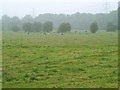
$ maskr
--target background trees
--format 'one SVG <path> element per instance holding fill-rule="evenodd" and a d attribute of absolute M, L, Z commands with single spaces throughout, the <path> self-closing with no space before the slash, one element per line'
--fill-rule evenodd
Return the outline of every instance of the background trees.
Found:
<path fill-rule="evenodd" d="M 16 26 L 20 28 L 20 30 L 22 26 L 21 25 L 22 22 L 21 21 L 18 17 L 15 16 L 11 18 L 9 16 L 5 15 L 3 16 L 2 17 L 2 30 L 5 31 L 15 31 L 11 29 L 15 27 L 16 27 Z"/>
<path fill-rule="evenodd" d="M 48 21 L 44 23 L 43 26 L 43 32 L 51 32 L 53 29 L 53 23 L 49 21 Z"/>
<path fill-rule="evenodd" d="M 39 22 L 34 22 L 32 26 L 32 31 L 35 32 L 41 32 L 42 30 L 42 24 Z"/>
<path fill-rule="evenodd" d="M 117 26 L 110 22 L 111 23 L 108 23 L 106 27 L 106 31 L 111 32 L 112 31 L 116 31 L 117 30 Z"/>
<path fill-rule="evenodd" d="M 53 23 L 49 21 L 47 22 L 46 22 L 42 25 L 43 24 L 39 22 L 29 23 L 24 23 L 23 26 L 22 26 L 24 31 L 27 32 L 51 32 L 53 29 Z"/>
<path fill-rule="evenodd" d="M 26 32 L 31 32 L 32 30 L 32 23 L 24 23 L 23 26 L 23 30 Z"/>
<path fill-rule="evenodd" d="M 10 17 L 6 15 L 2 16 L 2 30 L 5 31 L 13 31 L 15 30 L 10 30 L 15 26 L 17 26 L 21 29 L 19 30 L 23 30 L 24 23 L 31 23 L 32 25 L 31 30 L 24 29 L 24 31 L 36 32 L 40 31 L 45 32 L 50 32 L 54 29 L 56 33 L 57 31 L 58 33 L 58 29 L 61 23 L 65 22 L 69 22 L 71 25 L 72 29 L 77 31 L 88 30 L 90 29 L 90 25 L 92 21 L 93 23 L 95 19 L 96 20 L 98 27 L 99 25 L 99 30 L 106 30 L 107 28 L 107 31 L 112 31 L 109 29 L 109 25 L 111 27 L 112 25 L 113 30 L 115 27 L 117 31 L 118 17 L 118 11 L 116 10 L 114 11 L 109 12 L 111 13 L 104 14 L 98 13 L 100 14 L 91 14 L 81 13 L 77 12 L 77 13 L 71 15 L 59 14 L 49 14 L 51 13 L 45 14 L 39 14 L 41 15 L 37 16 L 35 18 L 31 17 L 33 16 L 27 15 L 25 17 L 21 18 L 21 19 L 15 16 L 16 17 Z M 107 22 L 108 23 L 111 22 L 114 24 L 110 25 L 108 24 L 106 27 Z M 54 27 L 53 26 L 54 23 Z"/>
<path fill-rule="evenodd" d="M 56 32 L 60 33 L 63 33 L 71 31 L 71 25 L 68 23 L 64 23 L 60 24 L 60 26 L 58 27 L 58 31 Z"/>
<path fill-rule="evenodd" d="M 20 30 L 20 28 L 19 27 L 15 25 L 16 26 L 14 26 L 10 29 L 15 32 L 21 31 Z"/>
<path fill-rule="evenodd" d="M 15 17 L 10 17 L 6 15 L 2 16 L 2 25 L 3 31 L 12 31 L 10 30 L 12 26 L 16 25 L 20 27 L 20 30 L 22 30 L 22 27 L 23 23 L 32 23 L 37 22 L 46 23 L 44 22 L 49 21 L 53 22 L 54 26 L 54 28 L 52 29 L 56 30 L 57 30 L 57 29 L 61 23 L 65 22 L 69 22 L 70 23 L 73 30 L 78 30 L 76 31 L 83 30 L 88 30 L 91 23 L 92 21 L 93 23 L 95 19 L 99 27 L 99 30 L 106 30 L 106 24 L 110 22 L 112 22 L 116 27 L 118 23 L 118 11 L 116 10 L 114 11 L 109 12 L 111 13 L 107 13 L 103 14 L 105 13 L 94 14 L 80 13 L 78 12 L 74 14 L 69 15 L 61 14 L 49 14 L 51 13 L 45 14 L 39 14 L 41 15 L 34 17 L 36 18 L 32 18 L 32 16 L 28 15 L 27 15 L 24 17 L 20 19 L 21 18 Z M 48 29 L 44 30 L 42 31 L 48 31 L 46 30 Z"/>
<path fill-rule="evenodd" d="M 98 29 L 98 27 L 97 22 L 93 22 L 90 26 L 90 30 L 92 33 L 96 33 Z"/>

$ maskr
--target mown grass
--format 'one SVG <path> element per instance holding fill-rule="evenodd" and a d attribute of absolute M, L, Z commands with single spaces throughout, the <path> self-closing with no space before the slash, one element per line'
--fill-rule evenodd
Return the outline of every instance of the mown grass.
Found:
<path fill-rule="evenodd" d="M 117 88 L 118 86 L 118 36 L 116 32 L 110 33 L 105 32 L 105 33 L 88 34 L 66 34 L 62 35 L 56 34 L 50 34 L 46 36 L 43 35 L 38 33 L 33 33 L 29 35 L 22 33 L 18 32 L 20 33 L 3 33 L 3 54 L 2 52 L 3 58 L 3 88 L 13 88 L 11 87 L 18 88 L 29 88 L 39 88 L 37 87 L 44 88 L 69 88 L 67 87 L 74 88 L 107 88 Z"/>

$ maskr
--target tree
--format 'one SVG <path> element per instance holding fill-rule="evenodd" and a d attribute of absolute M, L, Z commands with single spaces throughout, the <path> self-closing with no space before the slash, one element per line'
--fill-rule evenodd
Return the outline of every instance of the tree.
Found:
<path fill-rule="evenodd" d="M 31 15 L 27 15 L 23 17 L 22 20 L 23 22 L 27 23 L 29 23 L 27 22 L 32 23 L 34 20 Z"/>
<path fill-rule="evenodd" d="M 108 32 L 114 31 L 117 30 L 117 26 L 116 26 L 110 22 L 110 23 L 107 24 L 106 29 Z"/>
<path fill-rule="evenodd" d="M 20 28 L 19 27 L 15 25 L 15 26 L 12 27 L 12 31 L 16 32 L 20 31 Z"/>
<path fill-rule="evenodd" d="M 51 32 L 53 29 L 53 23 L 49 21 L 48 21 L 44 23 L 43 26 L 43 32 Z"/>
<path fill-rule="evenodd" d="M 38 32 L 42 31 L 42 24 L 39 22 L 34 22 L 32 28 L 33 33 L 34 32 Z"/>
<path fill-rule="evenodd" d="M 96 33 L 98 29 L 98 27 L 97 22 L 93 22 L 90 26 L 90 30 L 92 33 Z"/>
<path fill-rule="evenodd" d="M 6 31 L 10 31 L 11 29 L 11 18 L 9 16 L 5 15 L 3 16 L 2 17 L 2 30 Z"/>
<path fill-rule="evenodd" d="M 32 23 L 24 23 L 23 26 L 23 30 L 26 32 L 31 32 L 32 30 Z"/>
<path fill-rule="evenodd" d="M 63 33 L 71 31 L 71 25 L 68 23 L 64 23 L 60 24 L 60 26 L 58 27 L 58 31 L 56 32 L 60 33 Z"/>

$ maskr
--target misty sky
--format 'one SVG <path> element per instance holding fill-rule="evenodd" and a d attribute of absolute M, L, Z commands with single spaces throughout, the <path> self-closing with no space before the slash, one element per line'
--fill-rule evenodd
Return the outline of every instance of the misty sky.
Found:
<path fill-rule="evenodd" d="M 22 17 L 26 15 L 26 14 L 30 14 L 32 16 L 38 16 L 39 14 L 50 13 L 58 14 L 62 13 L 67 14 L 73 14 L 77 12 L 84 13 L 103 13 L 108 12 L 112 10 L 116 10 L 118 6 L 118 4 L 117 4 L 119 0 L 2 0 L 2 2 L 0 6 L 0 15 L 4 15 L 7 14 L 7 15 L 12 17 L 15 16 Z M 106 2 L 108 2 L 107 8 L 106 10 Z M 1 12 L 1 8 L 2 6 L 2 10 Z M 33 9 L 34 7 L 34 11 Z"/>

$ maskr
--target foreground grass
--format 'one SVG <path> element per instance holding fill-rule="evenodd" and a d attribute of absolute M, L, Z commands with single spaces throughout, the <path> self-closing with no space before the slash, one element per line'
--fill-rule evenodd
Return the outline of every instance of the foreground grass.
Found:
<path fill-rule="evenodd" d="M 64 35 L 52 34 L 45 36 L 41 35 L 43 34 L 38 34 L 34 33 L 29 35 L 22 33 L 3 33 L 3 88 L 12 88 L 10 87 L 19 88 L 39 88 L 37 87 L 46 88 L 54 88 L 52 87 L 61 88 L 69 88 L 67 87 L 73 88 L 77 87 L 82 88 L 98 88 L 102 87 L 107 88 L 113 88 L 118 87 L 118 43 L 118 37 L 117 33 L 108 33 L 84 34 L 66 34 Z"/>

